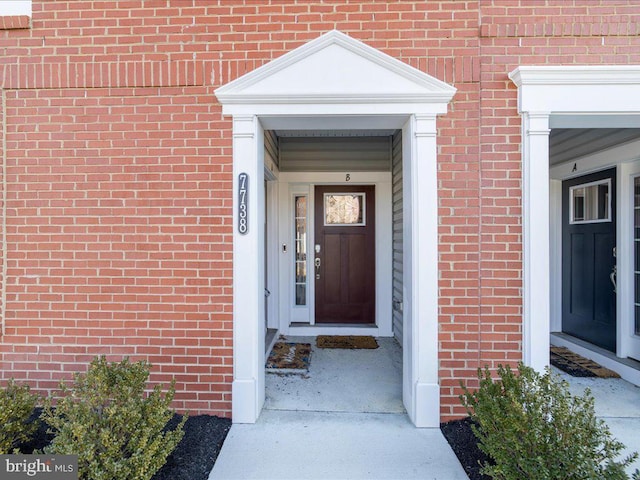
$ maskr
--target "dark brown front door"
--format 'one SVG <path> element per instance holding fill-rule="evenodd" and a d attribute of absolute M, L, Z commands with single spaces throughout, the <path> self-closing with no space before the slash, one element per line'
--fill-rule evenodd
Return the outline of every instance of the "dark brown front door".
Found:
<path fill-rule="evenodd" d="M 315 323 L 375 324 L 375 186 L 334 186 L 315 186 L 315 227 L 314 264 L 315 286 Z"/>

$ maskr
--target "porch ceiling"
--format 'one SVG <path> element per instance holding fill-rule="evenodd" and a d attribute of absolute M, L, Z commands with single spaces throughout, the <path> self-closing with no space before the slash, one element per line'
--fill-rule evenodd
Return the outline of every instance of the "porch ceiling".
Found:
<path fill-rule="evenodd" d="M 550 165 L 553 166 L 577 158 L 610 148 L 640 138 L 640 128 L 555 128 L 551 130 L 549 141 L 549 153 Z"/>

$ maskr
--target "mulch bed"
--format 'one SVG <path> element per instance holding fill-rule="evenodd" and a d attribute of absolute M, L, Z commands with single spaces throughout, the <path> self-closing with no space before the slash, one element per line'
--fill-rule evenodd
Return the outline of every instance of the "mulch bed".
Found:
<path fill-rule="evenodd" d="M 184 437 L 167 459 L 166 464 L 153 476 L 151 480 L 207 480 L 231 425 L 230 419 L 207 415 L 189 416 L 184 428 Z M 19 446 L 22 453 L 33 453 L 34 450 L 43 448 L 50 443 L 53 437 L 46 432 L 47 426 L 42 421 L 31 442 Z M 181 416 L 175 414 L 166 427 L 171 430 L 180 422 Z M 32 416 L 32 419 L 38 418 L 42 410 L 38 407 Z"/>
<path fill-rule="evenodd" d="M 470 480 L 491 480 L 491 477 L 480 474 L 481 465 L 489 458 L 477 447 L 477 439 L 471 429 L 472 420 L 466 418 L 441 424 L 441 431 L 459 460 Z"/>

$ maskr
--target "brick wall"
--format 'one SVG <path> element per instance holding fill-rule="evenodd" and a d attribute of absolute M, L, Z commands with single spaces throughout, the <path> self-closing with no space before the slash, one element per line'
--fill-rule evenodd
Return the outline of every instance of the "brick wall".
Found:
<path fill-rule="evenodd" d="M 640 7 L 633 1 L 516 1 L 375 1 L 371 0 L 279 1 L 55 1 L 34 0 L 31 28 L 0 31 L 1 119 L 6 142 L 2 164 L 3 216 L 6 233 L 2 262 L 2 376 L 26 379 L 37 389 L 47 392 L 97 354 L 149 359 L 154 365 L 153 381 L 178 380 L 177 408 L 229 416 L 232 372 L 231 249 L 231 128 L 213 94 L 215 88 L 335 28 L 458 88 L 448 114 L 439 118 L 440 354 L 443 420 L 463 414 L 457 400 L 460 379 L 473 385 L 477 366 L 520 360 L 522 303 L 520 121 L 516 108 L 516 90 L 506 74 L 522 64 L 638 63 Z"/>

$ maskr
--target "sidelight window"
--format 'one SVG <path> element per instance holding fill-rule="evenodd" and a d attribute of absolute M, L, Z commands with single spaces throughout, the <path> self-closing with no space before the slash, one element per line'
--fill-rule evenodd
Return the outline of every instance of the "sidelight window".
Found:
<path fill-rule="evenodd" d="M 307 195 L 296 195 L 294 199 L 295 217 L 294 221 L 295 225 L 295 306 L 307 306 Z"/>

